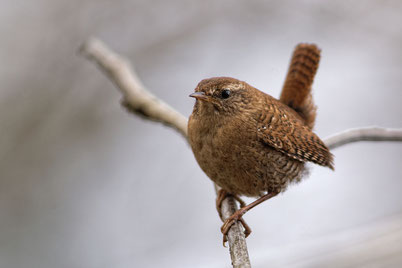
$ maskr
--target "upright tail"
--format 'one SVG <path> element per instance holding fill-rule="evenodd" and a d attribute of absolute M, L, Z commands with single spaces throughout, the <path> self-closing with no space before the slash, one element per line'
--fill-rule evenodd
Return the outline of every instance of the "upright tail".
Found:
<path fill-rule="evenodd" d="M 281 92 L 280 101 L 295 110 L 305 121 L 307 126 L 312 129 L 314 125 L 316 116 L 316 107 L 314 104 L 311 92 L 311 87 L 319 64 L 320 56 L 320 49 L 314 44 L 304 44 L 302 43 L 297 45 L 293 53 L 288 71 L 284 85 Z"/>

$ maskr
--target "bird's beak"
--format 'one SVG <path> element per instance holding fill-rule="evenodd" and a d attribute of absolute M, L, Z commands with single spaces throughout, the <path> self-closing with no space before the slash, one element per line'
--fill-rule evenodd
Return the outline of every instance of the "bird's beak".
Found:
<path fill-rule="evenodd" d="M 201 100 L 206 101 L 210 101 L 210 98 L 203 92 L 196 92 L 189 95 L 189 97 L 191 97 Z"/>

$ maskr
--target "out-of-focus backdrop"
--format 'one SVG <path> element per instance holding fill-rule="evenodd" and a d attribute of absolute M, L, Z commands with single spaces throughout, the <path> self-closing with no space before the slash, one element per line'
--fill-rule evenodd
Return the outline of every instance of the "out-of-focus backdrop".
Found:
<path fill-rule="evenodd" d="M 319 108 L 316 131 L 322 138 L 348 128 L 372 125 L 402 128 L 402 3 L 398 1 L 177 1 L 40 0 L 22 1 L 7 1 L 0 2 L 0 267 L 14 268 L 27 267 L 117 267 L 230 267 L 229 253 L 221 244 L 220 221 L 215 210 L 215 195 L 212 184 L 199 168 L 188 145 L 177 133 L 158 124 L 144 121 L 126 112 L 119 104 L 120 94 L 109 80 L 91 63 L 77 55 L 79 45 L 90 36 L 98 37 L 132 62 L 146 86 L 158 96 L 187 116 L 191 113 L 194 99 L 187 98 L 200 79 L 215 76 L 231 76 L 244 80 L 274 96 L 279 95 L 293 47 L 300 42 L 314 42 L 322 48 L 322 60 L 314 85 L 314 98 Z M 247 240 L 252 263 L 256 267 L 396 267 L 402 264 L 402 143 L 359 143 L 336 149 L 336 172 L 313 165 L 309 178 L 280 196 L 256 208 L 244 217 L 254 230 Z"/>

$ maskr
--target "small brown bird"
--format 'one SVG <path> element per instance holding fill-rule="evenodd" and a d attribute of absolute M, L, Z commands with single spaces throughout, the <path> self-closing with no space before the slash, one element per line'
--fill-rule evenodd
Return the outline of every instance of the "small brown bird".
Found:
<path fill-rule="evenodd" d="M 242 218 L 245 213 L 253 207 L 285 190 L 290 183 L 299 182 L 306 172 L 305 163 L 309 161 L 333 169 L 333 157 L 329 150 L 317 135 L 312 132 L 315 119 L 315 108 L 311 95 L 311 85 L 318 66 L 320 50 L 314 45 L 306 44 L 300 44 L 295 49 L 280 100 L 275 99 L 244 82 L 233 78 L 225 77 L 218 77 L 202 80 L 190 96 L 196 98 L 194 108 L 188 124 L 188 133 L 189 141 L 197 161 L 209 178 L 222 188 L 217 200 L 218 212 L 220 208 L 220 202 L 224 199 L 226 194 L 233 195 L 238 201 L 240 195 L 260 198 L 246 206 L 241 202 L 242 207 L 225 221 L 221 229 L 225 242 L 227 233 L 233 223 L 237 220 L 241 221 L 245 228 L 245 232 L 247 236 L 252 232 Z"/>

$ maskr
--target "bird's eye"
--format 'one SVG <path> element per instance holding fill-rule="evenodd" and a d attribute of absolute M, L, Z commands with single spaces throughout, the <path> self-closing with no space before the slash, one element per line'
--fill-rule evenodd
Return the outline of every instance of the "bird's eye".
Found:
<path fill-rule="evenodd" d="M 225 99 L 229 98 L 231 93 L 232 92 L 228 89 L 224 89 L 223 91 L 222 89 L 221 96 L 224 100 Z"/>

